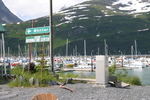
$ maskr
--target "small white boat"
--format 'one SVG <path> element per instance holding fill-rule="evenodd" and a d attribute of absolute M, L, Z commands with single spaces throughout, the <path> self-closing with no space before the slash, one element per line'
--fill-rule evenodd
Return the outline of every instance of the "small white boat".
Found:
<path fill-rule="evenodd" d="M 74 62 L 71 60 L 69 61 L 63 61 L 63 65 L 66 67 L 73 67 L 74 66 Z"/>
<path fill-rule="evenodd" d="M 127 64 L 122 65 L 125 67 L 140 68 L 143 68 L 147 66 L 148 65 L 144 62 L 135 60 Z"/>
<path fill-rule="evenodd" d="M 75 68 L 75 66 L 72 68 L 79 69 L 91 69 L 93 67 L 94 70 L 95 68 L 94 63 L 93 65 L 84 63 L 77 65 Z"/>

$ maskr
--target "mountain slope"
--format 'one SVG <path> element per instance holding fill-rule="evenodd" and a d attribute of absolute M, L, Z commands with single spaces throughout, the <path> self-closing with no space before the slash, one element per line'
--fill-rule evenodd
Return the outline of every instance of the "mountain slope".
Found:
<path fill-rule="evenodd" d="M 150 28 L 149 21 L 150 15 L 149 13 L 145 13 L 140 15 L 134 14 L 128 14 L 123 11 L 123 12 L 116 8 L 116 10 L 109 9 L 106 7 L 111 6 L 113 2 L 111 2 L 108 0 L 91 0 L 93 1 L 88 1 L 71 7 L 60 11 L 61 16 L 64 18 L 60 19 L 61 23 L 57 24 L 57 28 L 59 28 L 59 27 L 63 29 L 63 33 L 61 30 L 58 34 L 56 31 L 57 38 L 62 36 L 62 34 L 69 38 L 68 39 L 76 41 L 77 40 L 81 40 L 81 41 L 89 39 L 95 41 L 97 41 L 92 45 L 93 47 L 89 47 L 88 55 L 90 52 L 94 47 L 96 52 L 96 48 L 100 47 L 100 49 L 104 47 L 102 43 L 99 41 L 103 42 L 104 39 L 106 39 L 108 43 L 110 52 L 113 53 L 118 53 L 116 52 L 120 50 L 125 51 L 129 54 L 130 52 L 130 46 L 133 45 L 133 41 L 137 39 L 140 39 L 140 44 L 145 42 L 141 42 L 142 38 L 139 37 L 145 34 L 139 34 L 142 33 L 148 33 L 149 31 L 149 26 Z M 144 48 L 142 47 L 142 49 L 147 49 L 149 48 Z M 100 33 L 100 37 L 96 37 L 99 35 Z M 142 46 L 146 45 L 144 44 L 140 46 Z M 83 48 L 83 44 L 82 42 L 82 46 Z M 125 40 L 123 39 L 128 38 Z M 147 36 L 146 34 L 145 37 Z M 102 45 L 97 45 L 100 44 Z"/>
<path fill-rule="evenodd" d="M 84 40 L 86 40 L 86 45 L 87 55 L 91 55 L 91 51 L 94 50 L 93 54 L 98 54 L 98 49 L 100 49 L 99 54 L 104 54 L 104 41 L 105 39 L 108 45 L 109 53 L 110 54 L 119 54 L 118 50 L 119 51 L 121 51 L 127 54 L 131 54 L 131 46 L 134 45 L 134 40 L 136 40 L 138 45 L 138 52 L 143 54 L 147 53 L 150 49 L 150 41 L 149 43 L 150 37 L 150 14 L 149 12 L 143 13 L 145 12 L 139 13 L 126 13 L 131 11 L 122 11 L 118 9 L 123 6 L 118 4 L 114 5 L 112 4 L 118 0 L 92 0 L 90 1 L 84 2 L 70 7 L 62 10 L 58 13 L 54 14 L 53 19 L 53 23 L 54 45 L 54 50 L 56 55 L 60 54 L 61 55 L 65 55 L 66 47 L 66 41 L 68 38 L 69 42 L 69 50 L 68 55 L 75 54 L 73 55 L 78 54 L 83 55 L 84 53 Z M 31 28 L 33 22 L 29 21 L 28 21 L 18 24 L 6 25 L 5 27 L 8 32 L 6 32 L 7 46 L 11 46 L 9 45 L 13 39 L 14 43 L 12 43 L 11 48 L 16 49 L 17 49 L 17 45 L 15 44 L 19 43 L 23 46 L 28 44 L 24 44 L 26 35 L 25 34 L 25 29 L 27 28 Z M 38 27 L 47 26 L 49 25 L 49 18 L 50 17 L 47 16 L 40 18 L 34 20 L 34 27 Z M 42 43 L 38 43 L 39 47 L 43 44 Z M 50 45 L 47 43 L 45 43 L 45 45 Z M 40 54 L 40 48 L 38 48 L 39 52 Z M 112 8 L 114 9 L 109 9 Z"/>
<path fill-rule="evenodd" d="M 4 4 L 2 1 L 3 0 L 0 0 L 0 23 L 3 24 L 17 22 L 19 22 L 23 21 L 20 19 L 12 13 L 11 12 Z"/>

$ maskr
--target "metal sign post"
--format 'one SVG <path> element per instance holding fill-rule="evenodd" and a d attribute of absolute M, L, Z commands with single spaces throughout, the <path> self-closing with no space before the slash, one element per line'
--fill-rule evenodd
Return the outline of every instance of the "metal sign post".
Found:
<path fill-rule="evenodd" d="M 33 19 L 32 22 L 32 28 L 27 28 L 25 32 L 26 35 L 31 35 L 30 37 L 26 37 L 26 43 L 30 43 L 30 46 L 29 57 L 30 55 L 29 60 L 28 71 L 30 74 L 30 67 L 31 59 L 32 45 L 33 42 L 48 42 L 49 40 L 50 35 L 49 37 L 49 35 L 37 36 L 32 36 L 32 35 L 37 34 L 49 33 L 50 31 L 50 27 L 49 26 L 45 27 L 39 27 L 33 28 L 34 24 L 33 26 Z"/>

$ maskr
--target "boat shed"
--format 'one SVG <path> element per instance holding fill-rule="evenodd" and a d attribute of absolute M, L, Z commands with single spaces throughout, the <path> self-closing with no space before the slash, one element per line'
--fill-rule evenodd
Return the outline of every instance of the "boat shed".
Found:
<path fill-rule="evenodd" d="M 6 31 L 2 25 L 0 23 L 0 33 L 4 33 Z"/>

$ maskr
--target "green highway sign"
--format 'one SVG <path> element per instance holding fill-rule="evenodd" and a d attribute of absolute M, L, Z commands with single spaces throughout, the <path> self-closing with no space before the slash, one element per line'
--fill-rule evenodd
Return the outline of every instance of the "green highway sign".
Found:
<path fill-rule="evenodd" d="M 39 42 L 49 42 L 50 40 L 50 36 L 48 35 L 44 35 L 42 36 L 36 36 L 26 37 L 26 41 L 24 42 L 28 43 Z"/>
<path fill-rule="evenodd" d="M 41 27 L 31 28 L 27 28 L 25 33 L 26 35 L 35 34 L 48 33 L 50 32 L 50 27 L 49 26 L 47 27 Z"/>

